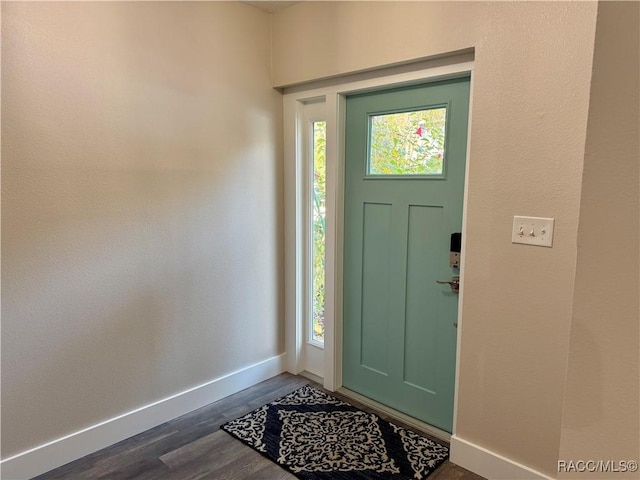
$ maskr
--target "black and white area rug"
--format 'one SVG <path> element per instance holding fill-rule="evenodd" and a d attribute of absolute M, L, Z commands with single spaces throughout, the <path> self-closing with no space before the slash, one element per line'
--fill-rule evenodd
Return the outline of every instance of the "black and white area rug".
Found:
<path fill-rule="evenodd" d="M 221 428 L 291 472 L 299 478 L 311 480 L 391 480 L 424 479 L 448 458 L 449 451 L 447 447 L 406 429 L 383 420 L 374 414 L 368 413 L 310 386 L 305 386 L 248 414 L 224 424 Z"/>

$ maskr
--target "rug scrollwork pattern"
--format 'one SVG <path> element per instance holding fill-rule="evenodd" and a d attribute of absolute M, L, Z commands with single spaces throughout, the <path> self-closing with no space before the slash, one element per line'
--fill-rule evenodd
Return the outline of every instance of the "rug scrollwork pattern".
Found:
<path fill-rule="evenodd" d="M 348 404 L 334 397 L 307 385 L 271 403 L 275 405 L 348 405 Z"/>
<path fill-rule="evenodd" d="M 224 429 L 228 432 L 239 438 L 253 448 L 261 452 L 265 452 L 266 450 L 263 440 L 263 436 L 265 428 L 268 406 L 266 405 L 251 413 L 227 423 Z"/>
<path fill-rule="evenodd" d="M 398 426 L 392 423 L 389 424 L 400 437 L 405 451 L 415 473 L 413 477 L 417 480 L 425 478 L 441 463 L 448 458 L 449 453 L 448 448 L 420 435 L 416 433 Z"/>
<path fill-rule="evenodd" d="M 414 480 L 423 480 L 448 458 L 448 447 L 412 431 L 384 420 L 372 413 L 365 412 L 320 390 L 307 385 L 220 427 L 299 478 L 306 480 Z"/>
<path fill-rule="evenodd" d="M 395 466 L 393 459 L 389 458 L 381 431 L 377 423 L 378 416 L 362 412 L 317 412 L 301 413 L 290 411 L 279 411 L 282 427 L 278 462 L 287 465 L 293 472 L 308 471 L 320 471 L 324 472 L 339 471 L 368 470 L 379 472 L 399 473 L 399 469 Z"/>

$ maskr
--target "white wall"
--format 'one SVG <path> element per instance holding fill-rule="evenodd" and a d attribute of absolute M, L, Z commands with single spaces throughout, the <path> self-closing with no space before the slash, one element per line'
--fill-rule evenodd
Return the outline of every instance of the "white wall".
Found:
<path fill-rule="evenodd" d="M 270 15 L 240 3 L 88 2 L 2 2 L 2 458 L 7 457 L 278 354 L 283 351 L 281 96 L 270 87 Z"/>
<path fill-rule="evenodd" d="M 601 2 L 598 7 L 598 16 L 581 200 L 575 293 L 569 352 L 569 364 L 563 414 L 560 459 L 564 461 L 609 460 L 619 461 L 640 460 L 640 273 L 639 241 L 640 228 L 640 2 Z M 599 474 L 597 478 L 640 478 L 640 473 L 635 472 Z M 575 472 L 565 478 L 585 478 L 585 472 Z"/>

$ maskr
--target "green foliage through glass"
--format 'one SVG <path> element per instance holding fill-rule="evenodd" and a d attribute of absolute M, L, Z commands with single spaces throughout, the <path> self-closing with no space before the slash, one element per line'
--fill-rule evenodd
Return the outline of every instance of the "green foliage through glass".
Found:
<path fill-rule="evenodd" d="M 439 175 L 443 174 L 446 116 L 446 107 L 440 107 L 424 110 L 370 116 L 370 145 L 368 175 Z"/>
<path fill-rule="evenodd" d="M 312 306 L 312 326 L 311 339 L 323 343 L 324 339 L 325 283 L 325 229 L 326 199 L 326 122 L 313 122 L 313 210 L 312 255 L 312 270 L 313 288 L 312 295 L 313 299 Z"/>

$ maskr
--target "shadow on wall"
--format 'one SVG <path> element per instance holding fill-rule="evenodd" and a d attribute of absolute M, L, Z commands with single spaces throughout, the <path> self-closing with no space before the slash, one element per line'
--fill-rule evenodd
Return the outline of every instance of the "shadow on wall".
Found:
<path fill-rule="evenodd" d="M 577 379 L 568 378 L 568 382 L 579 381 L 582 388 L 590 394 L 572 398 L 572 409 L 566 409 L 564 415 L 564 424 L 566 428 L 577 430 L 581 428 L 599 424 L 603 419 L 604 414 L 603 407 L 603 389 L 605 384 L 603 374 L 601 347 L 596 337 L 578 321 L 574 321 L 572 325 L 572 341 L 571 350 L 578 348 L 583 352 L 570 351 L 570 356 L 576 355 L 582 359 L 581 366 L 581 372 L 589 372 L 582 378 Z"/>

